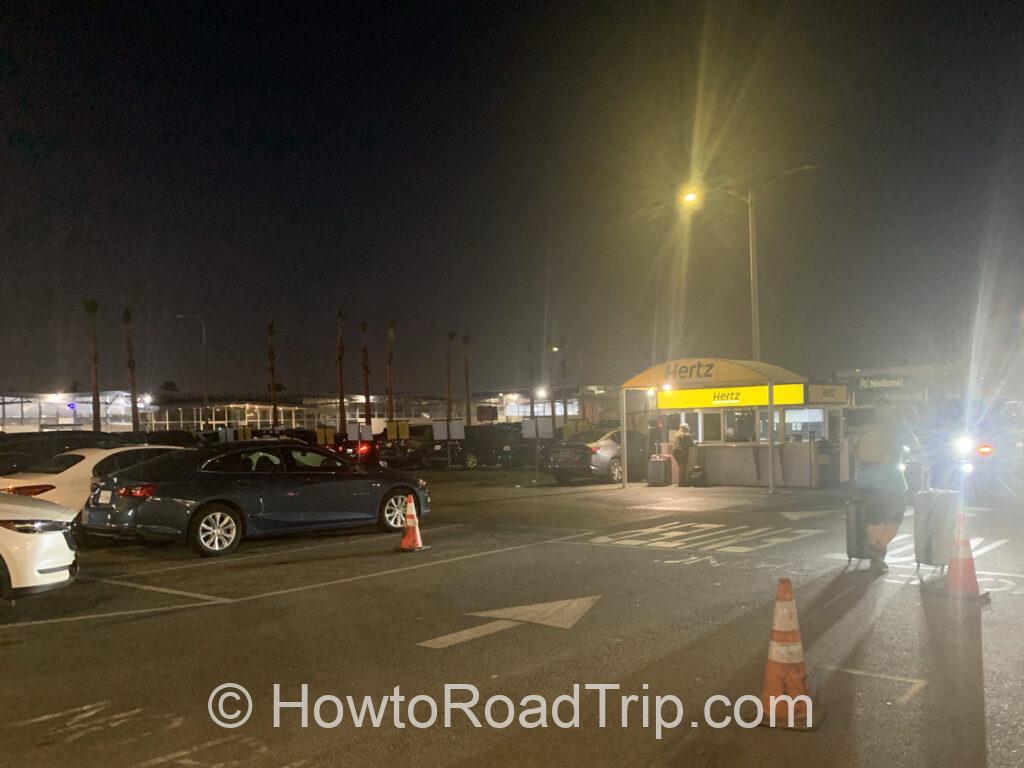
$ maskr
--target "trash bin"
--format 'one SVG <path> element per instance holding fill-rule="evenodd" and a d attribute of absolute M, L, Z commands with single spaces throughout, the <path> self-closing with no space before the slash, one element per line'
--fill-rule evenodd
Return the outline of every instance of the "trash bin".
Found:
<path fill-rule="evenodd" d="M 914 546 L 916 563 L 944 567 L 948 565 L 953 551 L 956 523 L 961 501 L 959 491 L 928 490 L 915 493 L 913 505 Z"/>
<path fill-rule="evenodd" d="M 648 486 L 666 486 L 670 484 L 671 478 L 671 460 L 661 456 L 653 456 L 649 459 L 647 471 Z"/>

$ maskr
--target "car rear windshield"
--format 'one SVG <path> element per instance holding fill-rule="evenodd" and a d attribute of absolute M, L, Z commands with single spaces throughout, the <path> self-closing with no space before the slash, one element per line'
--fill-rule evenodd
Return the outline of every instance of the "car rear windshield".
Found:
<path fill-rule="evenodd" d="M 606 432 L 599 430 L 585 430 L 567 438 L 565 442 L 570 443 L 590 443 L 595 442 L 601 439 L 605 436 Z"/>
<path fill-rule="evenodd" d="M 74 466 L 84 460 L 84 456 L 76 454 L 60 454 L 31 466 L 25 470 L 26 472 L 42 474 L 59 474 Z"/>

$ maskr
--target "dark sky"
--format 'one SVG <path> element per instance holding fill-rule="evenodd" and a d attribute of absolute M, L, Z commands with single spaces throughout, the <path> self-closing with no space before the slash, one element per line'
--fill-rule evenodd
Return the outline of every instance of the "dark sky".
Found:
<path fill-rule="evenodd" d="M 810 375 L 842 368 L 982 357 L 1006 370 L 1021 331 L 1024 8 L 1011 3 L 370 3 L 9 3 L 0 9 L 0 180 L 0 343 L 4 352 L 0 388 L 46 391 L 88 381 L 82 298 L 100 301 L 103 388 L 126 386 L 119 315 L 126 305 L 135 309 L 142 386 L 151 388 L 168 379 L 198 390 L 198 327 L 172 319 L 175 313 L 202 313 L 209 327 L 211 390 L 261 391 L 264 380 L 263 326 L 277 321 L 280 377 L 291 393 L 332 390 L 334 318 L 339 307 L 349 320 L 349 381 L 358 377 L 356 322 L 370 323 L 375 390 L 383 389 L 382 349 L 386 319 L 398 319 L 398 390 L 442 392 L 446 329 L 472 334 L 475 388 L 526 386 L 529 343 L 539 370 L 544 336 L 567 340 L 569 380 L 616 382 L 668 355 L 750 356 L 746 213 L 741 202 L 715 196 L 684 225 L 672 201 L 679 184 L 698 171 L 709 185 L 755 186 L 796 165 L 821 165 L 766 192 L 758 211 L 764 358 Z"/>

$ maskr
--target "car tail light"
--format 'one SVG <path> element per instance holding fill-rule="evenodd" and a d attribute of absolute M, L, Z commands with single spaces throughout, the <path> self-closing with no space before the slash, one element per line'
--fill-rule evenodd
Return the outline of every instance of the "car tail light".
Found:
<path fill-rule="evenodd" d="M 600 450 L 600 446 L 598 445 L 589 445 L 588 447 L 591 453 L 594 454 L 598 453 Z"/>
<path fill-rule="evenodd" d="M 991 444 L 983 443 L 977 447 L 977 453 L 981 456 L 985 457 L 990 455 L 994 452 L 994 448 Z"/>
<path fill-rule="evenodd" d="M 361 443 L 358 448 L 358 454 L 367 454 L 370 450 L 370 445 L 367 443 Z"/>
<path fill-rule="evenodd" d="M 44 485 L 37 485 L 15 486 L 9 487 L 2 489 L 3 492 L 16 495 L 27 496 L 36 496 L 47 492 L 53 490 L 55 486 L 42 484 Z"/>
<path fill-rule="evenodd" d="M 157 489 L 157 485 L 151 484 L 146 485 L 124 486 L 117 488 L 115 492 L 119 497 L 142 498 L 149 498 L 155 495 Z"/>

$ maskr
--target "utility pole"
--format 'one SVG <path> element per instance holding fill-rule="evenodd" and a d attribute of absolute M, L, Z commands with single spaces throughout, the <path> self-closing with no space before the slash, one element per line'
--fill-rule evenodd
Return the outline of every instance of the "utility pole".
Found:
<path fill-rule="evenodd" d="M 747 193 L 749 246 L 751 307 L 752 319 L 752 349 L 754 361 L 761 361 L 759 293 L 756 223 L 755 207 L 756 203 L 756 196 L 752 187 L 748 187 Z"/>
<path fill-rule="evenodd" d="M 386 417 L 388 421 L 393 421 L 395 417 L 394 388 L 393 353 L 393 349 L 395 334 L 396 321 L 392 319 L 388 321 L 387 332 L 386 363 L 386 397 L 387 401 L 386 410 Z"/>
<path fill-rule="evenodd" d="M 347 419 L 345 401 L 344 366 L 344 345 L 342 312 L 339 308 L 336 319 L 336 350 L 337 384 L 338 403 L 337 412 L 339 434 L 335 439 L 337 444 L 346 439 Z"/>
<path fill-rule="evenodd" d="M 88 328 L 90 351 L 90 380 L 92 392 L 92 423 L 94 432 L 102 432 L 100 408 L 99 370 L 98 372 L 99 357 L 97 325 L 98 303 L 95 299 L 84 300 L 83 304 L 89 320 Z"/>
<path fill-rule="evenodd" d="M 140 425 L 136 371 L 132 331 L 132 314 L 131 309 L 126 307 L 122 315 L 122 320 L 125 330 L 127 365 L 129 373 L 129 383 L 131 402 L 131 409 L 132 431 L 136 432 L 140 431 Z"/>
<path fill-rule="evenodd" d="M 271 426 L 272 430 L 276 430 L 278 422 L 277 389 L 276 376 L 276 355 L 274 344 L 275 329 L 273 319 L 266 326 L 267 349 L 268 361 L 268 384 L 270 393 L 271 407 Z"/>
<path fill-rule="evenodd" d="M 535 379 L 534 381 L 535 371 L 532 355 L 532 345 L 527 346 L 528 365 L 530 408 L 530 418 L 535 419 Z"/>
<path fill-rule="evenodd" d="M 465 408 L 465 423 L 468 428 L 472 423 L 471 406 L 470 375 L 469 356 L 469 352 L 470 336 L 466 333 L 462 338 L 463 344 L 465 349 L 464 364 Z"/>
<path fill-rule="evenodd" d="M 565 432 L 568 422 L 568 395 L 566 371 L 566 359 L 567 355 L 565 338 L 560 341 L 559 347 L 561 354 L 560 364 L 561 386 L 563 402 L 563 437 L 566 437 Z"/>
<path fill-rule="evenodd" d="M 362 346 L 361 353 L 365 403 L 364 418 L 364 422 L 367 426 L 372 424 L 371 407 L 370 382 L 370 372 L 368 350 L 366 339 L 367 324 L 361 321 L 359 328 L 361 335 Z"/>
<path fill-rule="evenodd" d="M 447 333 L 447 339 L 448 343 L 446 353 L 446 420 L 450 432 L 450 424 L 452 417 L 452 388 L 451 365 L 451 345 L 456 336 L 456 332 L 450 329 Z"/>

